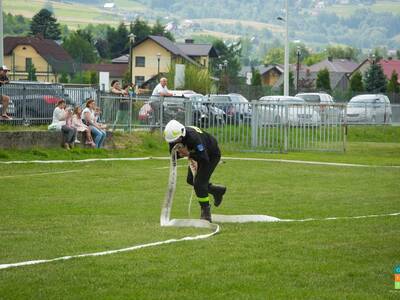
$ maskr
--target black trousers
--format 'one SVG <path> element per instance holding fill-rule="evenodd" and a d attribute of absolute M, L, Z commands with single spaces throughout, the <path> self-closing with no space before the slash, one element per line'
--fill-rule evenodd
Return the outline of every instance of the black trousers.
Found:
<path fill-rule="evenodd" d="M 64 124 L 61 128 L 62 133 L 63 137 L 63 144 L 68 143 L 68 144 L 72 144 L 74 141 L 76 136 L 76 132 L 77 132 L 75 128 L 72 128 L 65 125 Z"/>
<path fill-rule="evenodd" d="M 194 177 L 191 171 L 190 167 L 188 168 L 187 183 L 194 186 L 195 193 L 198 198 L 204 198 L 208 196 L 209 188 L 210 183 L 209 182 L 211 176 L 219 162 L 221 157 L 221 153 L 217 153 L 209 157 L 210 161 L 209 163 L 198 163 L 198 167 L 196 176 Z"/>

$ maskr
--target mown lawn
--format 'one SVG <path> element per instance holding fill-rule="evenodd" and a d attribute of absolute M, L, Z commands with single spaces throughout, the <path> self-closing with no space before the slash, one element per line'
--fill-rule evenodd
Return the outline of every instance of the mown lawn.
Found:
<path fill-rule="evenodd" d="M 399 237 L 400 215 L 374 218 L 284 223 L 221 224 L 221 233 L 206 240 L 185 242 L 94 258 L 83 258 L 31 266 L 0 270 L 0 299 L 6 299 L 205 299 L 344 299 L 394 299 L 399 297 L 399 292 L 394 290 L 393 267 L 400 263 Z M 47 164 L 1 165 L 0 238 L 0 264 L 122 248 L 134 245 L 209 232 L 203 229 L 161 228 L 159 224 L 160 209 L 167 186 L 169 165 L 167 160 Z M 228 185 L 228 192 L 222 206 L 212 212 L 224 214 L 264 214 L 286 219 L 318 218 L 392 213 L 400 211 L 399 183 L 400 168 L 380 167 L 346 167 L 284 163 L 225 160 L 217 169 L 213 181 Z M 246 153 L 225 149 L 225 156 L 276 158 L 303 160 L 358 163 L 373 165 L 400 165 L 400 147 L 398 143 L 350 142 L 347 153 L 294 153 L 286 154 Z M 166 147 L 160 141 L 160 136 L 140 137 L 135 147 L 113 151 L 61 150 L 37 149 L 29 151 L 2 151 L 2 160 L 21 159 L 74 159 L 96 157 L 166 156 Z M 172 216 L 185 219 L 191 190 L 185 183 L 185 161 L 180 161 L 179 178 Z M 191 217 L 198 218 L 198 206 L 192 205 Z"/>

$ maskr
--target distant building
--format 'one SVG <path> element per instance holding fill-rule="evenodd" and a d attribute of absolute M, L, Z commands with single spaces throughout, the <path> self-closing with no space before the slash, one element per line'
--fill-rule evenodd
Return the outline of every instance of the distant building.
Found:
<path fill-rule="evenodd" d="M 103 7 L 103 8 L 108 9 L 112 9 L 116 8 L 116 7 L 115 3 L 109 2 L 111 3 L 105 3 Z"/>
<path fill-rule="evenodd" d="M 400 84 L 400 60 L 386 59 L 381 59 L 379 62 L 380 66 L 381 65 L 385 75 L 386 76 L 388 80 L 390 80 L 393 72 L 394 70 L 398 75 L 398 81 Z"/>
<path fill-rule="evenodd" d="M 150 35 L 134 44 L 132 50 L 133 57 L 132 62 L 132 80 L 138 85 L 157 77 L 159 73 L 165 74 L 168 73 L 171 66 L 176 63 L 181 64 L 193 64 L 200 67 L 209 68 L 210 58 L 217 57 L 217 53 L 211 44 L 194 44 L 192 40 L 187 40 L 186 43 L 175 43 L 166 38 L 166 37 Z M 126 59 L 129 61 L 129 56 L 127 57 L 120 57 L 113 61 L 114 63 L 121 62 Z"/>
<path fill-rule="evenodd" d="M 4 37 L 4 62 L 10 69 L 9 77 L 13 80 L 26 80 L 28 77 L 28 71 L 31 65 L 34 65 L 38 81 L 53 82 L 58 82 L 60 73 L 66 73 L 71 74 L 76 72 L 77 68 L 71 56 L 59 45 L 55 41 L 38 37 L 9 37 Z"/>
<path fill-rule="evenodd" d="M 268 86 L 275 87 L 283 76 L 284 69 L 282 65 L 276 64 L 271 64 L 269 65 L 263 65 L 255 66 L 254 69 L 258 71 L 260 73 L 261 77 L 261 81 L 263 86 Z M 239 76 L 245 78 L 251 78 L 252 70 L 250 66 L 243 66 L 239 73 Z"/>
<path fill-rule="evenodd" d="M 95 71 L 97 74 L 101 72 L 108 72 L 109 74 L 109 78 L 110 82 L 113 80 L 118 80 L 121 84 L 125 75 L 128 71 L 128 63 L 124 64 L 119 64 L 109 63 L 107 64 L 82 64 L 81 68 L 82 68 L 83 71 Z"/>

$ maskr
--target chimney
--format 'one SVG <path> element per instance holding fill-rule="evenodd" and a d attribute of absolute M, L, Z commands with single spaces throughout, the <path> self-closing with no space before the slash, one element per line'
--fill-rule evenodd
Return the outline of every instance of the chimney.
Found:
<path fill-rule="evenodd" d="M 185 39 L 185 44 L 194 44 L 194 39 L 188 38 L 190 39 Z"/>

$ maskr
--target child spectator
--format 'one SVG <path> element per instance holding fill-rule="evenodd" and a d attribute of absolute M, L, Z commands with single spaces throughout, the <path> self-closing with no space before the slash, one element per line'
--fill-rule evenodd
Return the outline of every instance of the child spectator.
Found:
<path fill-rule="evenodd" d="M 77 132 L 85 132 L 86 136 L 86 139 L 85 144 L 96 148 L 96 144 L 94 142 L 92 137 L 90 128 L 82 122 L 82 111 L 81 107 L 77 106 L 74 110 L 74 113 L 72 117 L 72 126 L 77 129 Z M 80 143 L 80 142 L 76 137 L 75 142 L 76 143 Z"/>
<path fill-rule="evenodd" d="M 86 103 L 86 107 L 82 112 L 82 120 L 85 125 L 89 126 L 89 127 L 94 138 L 94 142 L 95 142 L 97 148 L 100 148 L 103 144 L 105 140 L 106 136 L 106 131 L 105 133 L 104 127 L 101 126 L 101 124 L 97 123 L 95 115 L 95 103 L 93 99 L 89 99 Z"/>

